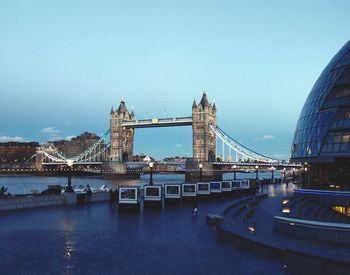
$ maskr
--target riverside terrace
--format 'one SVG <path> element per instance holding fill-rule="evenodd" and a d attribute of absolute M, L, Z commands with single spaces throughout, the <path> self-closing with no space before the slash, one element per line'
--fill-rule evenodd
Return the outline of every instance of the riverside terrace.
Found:
<path fill-rule="evenodd" d="M 283 185 L 278 187 L 268 186 L 268 199 L 261 195 L 242 198 L 237 201 L 227 203 L 216 209 L 215 215 L 208 215 L 208 222 L 217 223 L 217 235 L 223 242 L 231 242 L 242 247 L 247 247 L 251 250 L 280 256 L 285 263 L 289 274 L 349 274 L 350 270 L 350 248 L 349 241 L 350 231 L 349 218 L 334 211 L 327 205 L 320 203 L 320 198 L 315 199 L 314 194 L 300 195 L 307 192 L 295 191 L 295 187 L 291 183 L 289 186 Z M 311 189 L 309 193 L 315 193 Z M 283 215 L 287 217 L 278 217 Z"/>

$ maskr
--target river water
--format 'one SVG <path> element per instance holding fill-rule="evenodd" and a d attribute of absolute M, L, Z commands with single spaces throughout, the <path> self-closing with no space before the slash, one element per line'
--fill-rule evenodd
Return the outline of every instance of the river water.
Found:
<path fill-rule="evenodd" d="M 103 274 L 206 274 L 210 275 L 225 274 L 262 274 L 274 275 L 287 274 L 284 261 L 271 255 L 264 255 L 252 252 L 240 246 L 235 246 L 223 241 L 218 241 L 212 227 L 206 225 L 206 213 L 212 213 L 219 206 L 228 202 L 232 198 L 219 198 L 198 202 L 199 215 L 192 215 L 192 205 L 188 203 L 156 209 L 143 209 L 139 212 L 119 211 L 117 207 L 108 203 L 98 203 L 72 207 L 51 207 L 0 213 L 1 228 L 0 233 L 0 274 L 72 274 L 76 275 Z M 67 178 L 61 177 L 2 176 L 0 180 L 0 185 L 6 185 L 11 193 L 27 193 L 32 188 L 40 190 L 45 189 L 48 184 L 66 184 Z M 72 181 L 74 185 L 90 185 L 96 188 L 103 184 L 113 188 L 122 185 L 144 184 L 149 182 L 149 175 L 143 175 L 140 180 L 111 180 L 87 177 L 73 177 Z M 154 183 L 177 182 L 184 182 L 184 175 L 168 175 L 154 174 Z M 255 178 L 255 173 L 249 174 L 237 174 L 238 178 Z M 272 175 L 260 173 L 261 179 Z M 233 174 L 225 174 L 225 179 L 231 179 Z"/>
<path fill-rule="evenodd" d="M 12 194 L 28 194 L 34 191 L 40 192 L 47 189 L 48 185 L 56 185 L 67 186 L 67 177 L 54 177 L 32 176 L 20 176 L 0 176 L 0 187 L 4 186 L 8 188 L 8 192 Z M 137 185 L 142 186 L 149 183 L 149 174 L 141 175 L 141 178 L 136 180 L 124 179 L 107 179 L 99 177 L 72 177 L 72 185 L 76 187 L 89 185 L 93 188 L 99 188 L 103 185 L 105 185 L 109 188 L 115 189 L 119 186 L 124 186 Z M 185 181 L 185 176 L 180 174 L 153 174 L 153 181 L 155 184 L 174 183 L 180 183 Z M 237 179 L 252 178 L 256 177 L 256 173 L 237 173 L 236 175 Z M 259 173 L 259 179 L 271 178 L 271 173 L 263 172 Z M 223 179 L 233 179 L 233 173 L 225 173 Z M 275 177 L 280 177 L 279 173 L 275 171 Z"/>

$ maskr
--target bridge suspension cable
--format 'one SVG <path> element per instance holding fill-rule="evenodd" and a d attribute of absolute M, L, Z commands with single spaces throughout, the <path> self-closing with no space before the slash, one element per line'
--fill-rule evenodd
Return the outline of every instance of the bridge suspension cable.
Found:
<path fill-rule="evenodd" d="M 241 144 L 232 138 L 228 135 L 220 128 L 218 126 L 214 127 L 211 124 L 209 127 L 211 128 L 219 139 L 231 149 L 235 151 L 236 153 L 241 155 L 249 159 L 254 160 L 260 162 L 275 163 L 279 162 L 279 160 L 263 155 L 252 150 Z"/>
<path fill-rule="evenodd" d="M 101 160 L 101 161 L 105 160 L 106 154 L 108 149 L 110 145 L 110 141 L 108 139 L 110 132 L 108 129 L 104 135 L 86 150 L 78 155 L 70 158 L 60 154 L 57 150 L 54 152 L 51 150 L 43 148 L 42 151 L 44 153 L 45 157 L 49 159 L 53 162 L 65 162 L 68 160 L 72 160 L 75 162 L 85 162 Z M 259 162 L 271 163 L 275 163 L 279 162 L 279 160 L 263 155 L 252 150 L 241 144 L 232 138 L 228 135 L 220 128 L 218 126 L 214 127 L 210 124 L 210 128 L 222 142 L 222 152 L 224 156 L 224 145 L 227 145 L 229 149 L 228 152 L 231 157 L 231 149 L 236 153 L 236 159 L 238 154 L 248 159 L 253 160 Z"/>
<path fill-rule="evenodd" d="M 85 161 L 93 159 L 96 154 L 99 155 L 98 152 L 99 151 L 101 151 L 101 148 L 96 152 L 97 147 L 98 147 L 102 144 L 104 144 L 106 139 L 109 134 L 110 130 L 108 130 L 102 137 L 86 150 L 80 154 L 72 158 L 71 159 L 76 162 L 81 161 Z M 96 153 L 94 153 L 95 151 Z"/>
<path fill-rule="evenodd" d="M 101 136 L 102 137 L 84 151 L 78 155 L 70 158 L 61 154 L 57 151 L 56 150 L 53 155 L 52 150 L 47 150 L 44 148 L 42 148 L 42 152 L 44 153 L 44 156 L 54 162 L 66 162 L 67 160 L 71 160 L 75 162 L 83 162 L 96 161 L 99 157 L 102 161 L 103 159 L 106 154 L 107 149 L 108 150 L 110 143 L 108 140 L 108 138 L 110 130 L 108 130 L 105 134 Z"/>

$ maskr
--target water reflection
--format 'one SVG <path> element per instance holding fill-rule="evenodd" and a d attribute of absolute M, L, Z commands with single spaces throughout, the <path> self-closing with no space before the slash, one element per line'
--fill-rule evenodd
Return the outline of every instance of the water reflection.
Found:
<path fill-rule="evenodd" d="M 276 190 L 277 186 L 275 184 L 271 184 L 269 185 L 268 186 L 268 192 L 270 197 L 275 197 L 276 195 Z"/>
<path fill-rule="evenodd" d="M 64 267 L 63 273 L 67 275 L 73 274 L 73 269 L 74 267 L 72 259 L 74 250 L 74 242 L 72 238 L 73 233 L 75 229 L 75 226 L 72 220 L 69 212 L 65 212 L 65 213 L 62 220 L 62 226 L 64 233 L 64 241 L 63 256 L 64 262 L 63 269 Z"/>
<path fill-rule="evenodd" d="M 73 241 L 69 239 L 67 239 L 65 243 L 64 254 L 64 259 L 68 261 L 69 260 L 71 259 L 74 248 L 73 250 Z"/>
<path fill-rule="evenodd" d="M 74 244 L 72 240 L 68 239 L 66 239 L 64 250 L 64 254 L 63 257 L 64 259 L 63 274 L 67 275 L 74 274 L 74 266 L 72 261 L 72 257 L 74 249 Z"/>

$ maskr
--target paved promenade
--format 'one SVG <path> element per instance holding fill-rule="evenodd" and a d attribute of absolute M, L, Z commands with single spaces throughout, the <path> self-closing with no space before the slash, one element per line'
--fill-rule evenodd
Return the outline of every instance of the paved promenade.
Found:
<path fill-rule="evenodd" d="M 244 211 L 238 215 L 234 215 L 235 209 L 229 210 L 226 214 L 225 224 L 220 226 L 227 232 L 232 232 L 236 235 L 242 236 L 245 239 L 249 240 L 266 248 L 273 248 L 274 252 L 283 251 L 287 251 L 301 253 L 342 262 L 350 265 L 349 254 L 350 256 L 350 246 L 342 246 L 294 237 L 287 234 L 278 233 L 273 230 L 273 217 L 277 215 L 281 217 L 282 200 L 284 196 L 292 195 L 294 187 L 291 183 L 287 189 L 285 184 L 276 186 L 272 185 L 266 186 L 262 192 L 268 193 L 269 197 L 260 201 L 255 208 L 253 216 L 244 223 L 243 220 Z M 248 227 L 250 225 L 255 225 L 255 233 L 249 232 Z M 299 266 L 289 266 L 288 269 L 294 270 L 298 270 Z M 300 266 L 301 269 L 307 270 L 307 266 Z M 332 273 L 323 273 L 327 275 Z"/>

